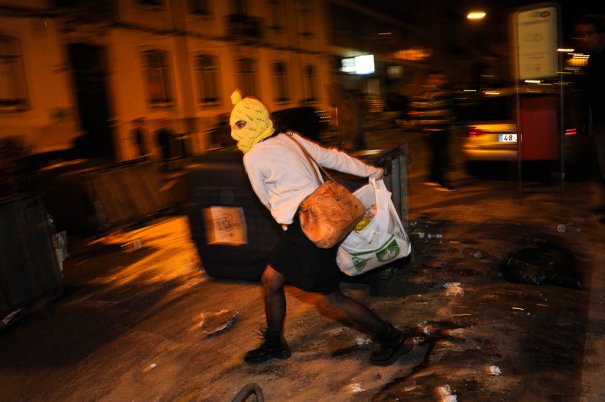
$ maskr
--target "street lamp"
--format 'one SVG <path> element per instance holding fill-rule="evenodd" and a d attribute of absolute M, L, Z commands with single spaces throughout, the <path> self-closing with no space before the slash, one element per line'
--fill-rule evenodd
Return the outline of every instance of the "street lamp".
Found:
<path fill-rule="evenodd" d="M 470 20 L 481 20 L 486 17 L 486 12 L 482 11 L 470 11 L 467 15 L 467 19 Z"/>

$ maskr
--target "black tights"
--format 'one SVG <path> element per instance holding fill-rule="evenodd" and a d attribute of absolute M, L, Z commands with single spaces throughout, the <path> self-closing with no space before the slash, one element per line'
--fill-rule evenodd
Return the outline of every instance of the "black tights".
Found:
<path fill-rule="evenodd" d="M 286 300 L 284 290 L 285 279 L 282 274 L 277 271 L 270 266 L 267 266 L 262 276 L 261 281 L 264 290 L 265 306 L 265 310 L 267 325 L 267 331 L 272 332 L 282 332 L 285 318 L 286 308 Z M 356 300 L 344 295 L 338 290 L 322 297 L 335 309 L 344 315 L 349 321 L 374 335 L 381 333 L 386 329 L 387 324 L 371 310 L 363 304 Z"/>

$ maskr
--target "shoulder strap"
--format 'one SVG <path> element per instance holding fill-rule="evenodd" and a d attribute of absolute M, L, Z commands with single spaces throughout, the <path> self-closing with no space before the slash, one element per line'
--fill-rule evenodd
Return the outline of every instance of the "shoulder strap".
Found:
<path fill-rule="evenodd" d="M 299 141 L 296 140 L 293 136 L 294 132 L 290 131 L 285 133 L 287 136 L 289 138 L 297 144 L 307 158 L 312 167 L 317 166 L 320 170 L 321 174 L 329 180 L 333 180 L 330 174 L 318 163 L 314 159 Z M 323 182 L 319 176 L 316 169 L 313 168 L 319 183 Z"/>

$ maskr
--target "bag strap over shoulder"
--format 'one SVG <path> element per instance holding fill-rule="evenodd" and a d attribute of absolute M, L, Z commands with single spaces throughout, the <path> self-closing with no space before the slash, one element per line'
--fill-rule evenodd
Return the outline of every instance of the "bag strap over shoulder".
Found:
<path fill-rule="evenodd" d="M 322 180 L 325 176 L 329 180 L 333 181 L 332 177 L 309 153 L 300 142 L 296 140 L 293 136 L 295 132 L 289 131 L 284 134 L 298 145 L 308 160 L 312 167 L 317 179 L 320 184 L 326 179 Z M 316 168 L 315 170 L 314 165 L 318 167 L 323 177 L 321 178 L 318 176 Z"/>

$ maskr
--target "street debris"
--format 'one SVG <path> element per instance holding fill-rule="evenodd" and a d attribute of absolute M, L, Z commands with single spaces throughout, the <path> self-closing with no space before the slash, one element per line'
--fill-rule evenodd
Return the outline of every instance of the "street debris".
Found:
<path fill-rule="evenodd" d="M 357 345 L 360 346 L 372 344 L 372 339 L 368 337 L 357 337 L 356 342 Z"/>
<path fill-rule="evenodd" d="M 460 286 L 460 282 L 450 282 L 452 283 L 447 283 L 442 286 L 446 289 L 446 295 L 449 296 L 460 296 L 464 294 L 464 289 Z"/>
<path fill-rule="evenodd" d="M 144 368 L 143 369 L 142 371 L 144 372 L 148 372 L 157 367 L 157 365 L 156 363 L 152 363 L 150 364 Z"/>
<path fill-rule="evenodd" d="M 5 327 L 9 325 L 13 319 L 14 318 L 24 309 L 22 308 L 20 308 L 13 311 L 4 317 L 1 321 L 1 327 Z"/>
<path fill-rule="evenodd" d="M 490 375 L 498 376 L 502 375 L 502 371 L 501 370 L 498 366 L 494 365 L 490 365 L 487 370 Z"/>
<path fill-rule="evenodd" d="M 141 249 L 142 249 L 143 245 L 142 240 L 138 238 L 126 243 L 121 246 L 122 249 L 129 249 L 131 248 L 137 251 Z"/>
<path fill-rule="evenodd" d="M 577 269 L 574 256 L 572 252 L 558 245 L 541 240 L 536 239 L 525 245 L 516 251 L 509 253 L 505 261 L 501 264 L 500 268 L 504 278 L 512 282 L 533 284 L 537 285 L 546 284 L 552 284 L 570 288 L 579 289 L 583 287 Z"/>
<path fill-rule="evenodd" d="M 353 383 L 343 387 L 343 391 L 347 393 L 356 393 L 363 392 L 364 390 L 364 388 L 358 383 Z"/>
<path fill-rule="evenodd" d="M 242 402 L 247 400 L 251 396 L 255 397 L 253 400 L 257 402 L 264 402 L 264 396 L 261 387 L 255 383 L 251 383 L 244 386 L 238 393 L 232 401 L 233 402 Z"/>
<path fill-rule="evenodd" d="M 443 386 L 437 387 L 437 393 L 440 398 L 440 402 L 457 402 L 457 395 L 453 394 L 450 386 L 446 384 L 447 385 Z"/>
<path fill-rule="evenodd" d="M 205 337 L 215 336 L 231 328 L 239 317 L 239 313 L 229 310 L 222 310 L 218 312 L 209 314 L 207 313 L 201 313 L 202 319 L 198 326 Z"/>

